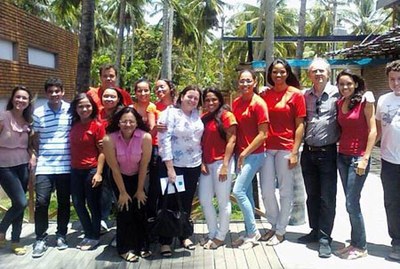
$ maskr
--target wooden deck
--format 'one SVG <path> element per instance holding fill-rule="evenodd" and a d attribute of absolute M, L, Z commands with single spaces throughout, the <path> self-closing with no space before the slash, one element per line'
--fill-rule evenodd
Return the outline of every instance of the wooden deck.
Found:
<path fill-rule="evenodd" d="M 55 238 L 54 234 L 56 226 L 55 222 L 50 224 L 49 233 L 49 248 L 43 257 L 36 259 L 31 258 L 32 247 L 35 238 L 33 224 L 24 224 L 22 236 L 22 243 L 28 245 L 28 253 L 24 256 L 17 256 L 12 254 L 9 246 L 0 250 L 0 269 L 15 269 L 32 268 L 37 269 L 44 268 L 48 269 L 69 268 L 83 268 L 87 269 L 96 268 L 138 268 L 142 269 L 161 268 L 205 268 L 242 269 L 249 268 L 254 269 L 258 268 L 269 269 L 267 268 L 279 269 L 283 267 L 273 247 L 266 246 L 265 242 L 247 250 L 241 250 L 236 248 L 232 248 L 231 242 L 238 238 L 245 228 L 243 222 L 232 222 L 230 225 L 230 233 L 226 241 L 226 245 L 216 250 L 205 250 L 197 244 L 196 249 L 191 251 L 182 248 L 175 242 L 174 256 L 170 258 L 162 258 L 159 253 L 159 247 L 153 243 L 152 248 L 153 254 L 151 258 L 147 259 L 141 259 L 136 263 L 128 263 L 122 260 L 117 254 L 115 248 L 108 245 L 111 241 L 116 230 L 114 230 L 102 236 L 101 240 L 101 244 L 96 250 L 85 252 L 75 249 L 76 244 L 81 240 L 80 223 L 73 223 L 67 238 L 70 247 L 64 251 L 60 251 L 53 247 L 55 243 Z M 199 222 L 195 224 L 195 233 L 193 237 L 195 243 L 199 242 L 200 238 L 205 237 L 207 228 L 205 224 Z M 267 222 L 259 222 L 257 227 L 261 230 L 267 228 Z"/>

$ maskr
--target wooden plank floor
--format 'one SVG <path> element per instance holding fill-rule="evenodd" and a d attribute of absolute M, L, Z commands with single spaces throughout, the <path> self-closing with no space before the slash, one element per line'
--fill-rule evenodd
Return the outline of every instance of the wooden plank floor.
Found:
<path fill-rule="evenodd" d="M 159 249 L 158 245 L 152 244 L 153 257 L 146 259 L 141 259 L 136 263 L 128 263 L 122 260 L 117 254 L 115 248 L 108 245 L 111 241 L 115 233 L 114 230 L 102 236 L 100 245 L 96 250 L 86 252 L 80 251 L 74 248 L 81 238 L 79 223 L 74 223 L 69 231 L 67 239 L 70 246 L 67 250 L 60 251 L 54 248 L 56 223 L 51 223 L 48 231 L 49 235 L 49 248 L 42 258 L 34 259 L 31 257 L 32 247 L 35 238 L 33 224 L 24 224 L 22 235 L 22 243 L 28 245 L 28 253 L 24 256 L 16 256 L 12 254 L 9 246 L 0 250 L 0 269 L 17 269 L 32 268 L 36 269 L 81 268 L 89 269 L 96 268 L 116 268 L 120 269 L 127 268 L 153 269 L 160 268 L 164 269 L 171 268 L 177 269 L 180 268 L 194 268 L 242 269 L 249 268 L 253 269 L 260 268 L 266 269 L 270 268 L 277 269 L 283 268 L 281 263 L 273 248 L 269 247 L 264 244 L 260 244 L 248 250 L 241 250 L 236 248 L 232 248 L 232 242 L 240 236 L 244 229 L 244 224 L 241 222 L 232 222 L 230 225 L 230 233 L 227 237 L 225 246 L 215 250 L 205 250 L 197 244 L 196 249 L 192 251 L 184 249 L 174 240 L 174 254 L 172 258 L 162 258 L 159 253 Z M 205 224 L 199 222 L 195 224 L 195 233 L 193 237 L 194 242 L 198 243 L 200 239 L 206 235 L 207 228 Z M 259 222 L 258 227 L 262 233 L 267 224 L 264 222 Z M 11 236 L 8 234 L 7 239 Z"/>

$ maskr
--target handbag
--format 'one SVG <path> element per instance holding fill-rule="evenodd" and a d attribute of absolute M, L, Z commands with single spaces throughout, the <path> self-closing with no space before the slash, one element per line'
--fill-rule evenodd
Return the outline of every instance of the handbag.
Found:
<path fill-rule="evenodd" d="M 175 193 L 170 195 L 167 194 L 168 187 L 169 181 L 164 192 L 163 199 L 162 208 L 158 210 L 157 214 L 154 220 L 150 225 L 150 230 L 153 235 L 165 237 L 182 237 L 187 238 L 193 234 L 193 221 L 183 209 L 179 193 L 174 182 L 173 185 L 175 189 Z M 178 206 L 178 210 L 172 210 L 167 208 L 168 202 L 168 196 L 175 196 Z"/>

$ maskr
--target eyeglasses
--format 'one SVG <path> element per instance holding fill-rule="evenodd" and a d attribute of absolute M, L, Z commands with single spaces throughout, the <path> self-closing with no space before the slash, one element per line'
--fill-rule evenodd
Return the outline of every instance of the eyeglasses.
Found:
<path fill-rule="evenodd" d="M 131 125 L 135 125 L 136 123 L 136 121 L 129 120 L 121 121 L 120 119 L 119 123 L 120 125 L 127 126 L 128 124 Z"/>
<path fill-rule="evenodd" d="M 160 85 L 155 87 L 157 93 L 158 92 L 164 92 L 164 94 L 167 90 L 166 85 Z"/>
<path fill-rule="evenodd" d="M 319 115 L 321 111 L 320 107 L 321 107 L 322 102 L 319 98 L 316 102 L 316 109 L 315 113 L 318 115 Z"/>
<path fill-rule="evenodd" d="M 239 80 L 239 84 L 243 85 L 243 84 L 247 83 L 248 84 L 252 84 L 254 81 L 250 79 L 241 79 L 243 80 Z"/>

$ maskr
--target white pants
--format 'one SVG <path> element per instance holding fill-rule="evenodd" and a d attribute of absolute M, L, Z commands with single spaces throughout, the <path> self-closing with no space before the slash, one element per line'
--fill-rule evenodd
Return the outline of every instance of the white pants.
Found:
<path fill-rule="evenodd" d="M 199 181 L 198 195 L 206 220 L 209 232 L 208 238 L 212 239 L 215 238 L 224 242 L 225 237 L 229 230 L 229 226 L 231 211 L 230 193 L 231 193 L 232 178 L 234 170 L 234 164 L 233 159 L 229 162 L 227 180 L 223 181 L 224 182 L 219 181 L 219 172 L 223 163 L 222 159 L 206 165 L 210 174 L 206 175 L 201 174 Z M 215 194 L 217 198 L 219 211 L 219 220 L 218 222 L 216 210 L 213 204 L 213 198 Z"/>
<path fill-rule="evenodd" d="M 289 222 L 292 207 L 293 197 L 294 175 L 293 169 L 289 169 L 289 160 L 290 150 L 266 150 L 267 156 L 265 160 L 265 163 L 260 172 L 261 191 L 268 221 L 272 224 L 272 230 L 275 230 L 278 235 L 284 235 L 286 232 L 286 228 Z M 280 204 L 280 208 L 275 194 L 276 184 L 276 178 L 278 181 Z"/>

